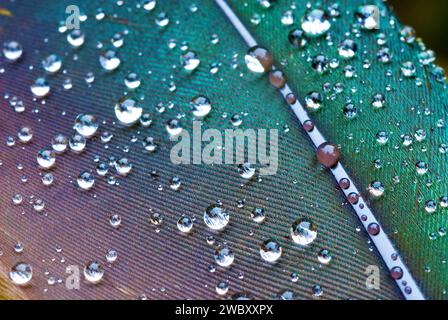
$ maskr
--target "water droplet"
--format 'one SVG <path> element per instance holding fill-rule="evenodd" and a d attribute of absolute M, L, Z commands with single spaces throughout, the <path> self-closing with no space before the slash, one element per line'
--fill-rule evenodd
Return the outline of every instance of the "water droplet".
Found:
<path fill-rule="evenodd" d="M 314 285 L 312 289 L 313 296 L 318 297 L 322 295 L 323 294 L 323 290 L 320 285 Z"/>
<path fill-rule="evenodd" d="M 192 230 L 193 226 L 193 221 L 191 217 L 185 215 L 180 218 L 177 223 L 177 227 L 181 232 L 188 233 Z"/>
<path fill-rule="evenodd" d="M 81 152 L 85 149 L 86 145 L 86 138 L 83 136 L 79 134 L 75 134 L 69 138 L 69 146 L 71 150 L 78 153 Z"/>
<path fill-rule="evenodd" d="M 189 51 L 181 56 L 181 64 L 184 69 L 188 71 L 192 71 L 196 69 L 199 65 L 200 64 L 200 60 L 197 55 L 194 51 Z"/>
<path fill-rule="evenodd" d="M 348 119 L 352 119 L 356 118 L 358 113 L 357 109 L 352 102 L 347 102 L 344 107 L 343 110 L 343 112 L 346 118 Z"/>
<path fill-rule="evenodd" d="M 3 45 L 3 54 L 5 58 L 12 62 L 16 61 L 22 56 L 23 52 L 23 48 L 21 44 L 16 41 L 5 41 Z"/>
<path fill-rule="evenodd" d="M 24 245 L 22 243 L 18 242 L 19 243 L 16 243 L 14 247 L 14 251 L 17 253 L 22 253 L 24 249 Z"/>
<path fill-rule="evenodd" d="M 415 29 L 409 26 L 403 26 L 400 30 L 400 40 L 404 42 L 409 44 L 413 43 L 416 39 L 416 33 Z"/>
<path fill-rule="evenodd" d="M 20 194 L 16 194 L 12 197 L 12 201 L 14 205 L 20 205 L 22 203 L 23 199 L 22 195 Z"/>
<path fill-rule="evenodd" d="M 291 236 L 293 241 L 298 244 L 303 246 L 311 244 L 315 240 L 317 236 L 317 226 L 308 219 L 306 218 L 302 218 L 297 220 L 292 224 L 291 231 Z"/>
<path fill-rule="evenodd" d="M 321 74 L 324 73 L 328 70 L 329 62 L 327 58 L 322 54 L 317 54 L 312 60 L 312 68 L 317 72 Z"/>
<path fill-rule="evenodd" d="M 437 209 L 437 203 L 433 200 L 429 200 L 425 202 L 425 211 L 428 213 L 434 213 Z"/>
<path fill-rule="evenodd" d="M 92 115 L 88 114 L 79 114 L 76 119 L 74 125 L 73 129 L 75 129 L 78 133 L 84 137 L 88 138 L 94 136 L 97 131 L 98 127 L 98 123 L 96 117 Z"/>
<path fill-rule="evenodd" d="M 419 175 L 423 175 L 427 173 L 428 169 L 428 164 L 422 161 L 418 161 L 415 166 L 416 168 L 416 170 Z"/>
<path fill-rule="evenodd" d="M 204 117 L 210 113 L 211 109 L 211 104 L 208 98 L 202 95 L 198 95 L 193 98 L 190 103 L 191 105 L 192 112 L 195 117 Z"/>
<path fill-rule="evenodd" d="M 288 26 L 294 24 L 294 20 L 295 20 L 293 12 L 290 10 L 288 10 L 283 13 L 281 17 L 281 23 L 286 26 Z"/>
<path fill-rule="evenodd" d="M 384 145 L 388 142 L 389 136 L 387 132 L 383 131 L 379 131 L 376 135 L 376 140 L 380 145 Z"/>
<path fill-rule="evenodd" d="M 142 107 L 133 99 L 126 99 L 116 104 L 114 108 L 116 117 L 122 124 L 127 125 L 131 125 L 139 121 L 143 111 Z"/>
<path fill-rule="evenodd" d="M 119 48 L 123 46 L 124 42 L 124 38 L 122 34 L 120 33 L 115 33 L 111 39 L 111 41 L 112 45 L 116 48 Z"/>
<path fill-rule="evenodd" d="M 49 150 L 40 150 L 38 153 L 37 157 L 37 161 L 40 167 L 41 167 L 44 169 L 49 169 L 54 166 L 56 159 L 55 153 L 53 151 Z"/>
<path fill-rule="evenodd" d="M 102 279 L 104 275 L 105 271 L 104 269 L 99 262 L 95 261 L 90 261 L 85 265 L 84 270 L 84 276 L 87 281 L 93 284 L 95 284 L 99 283 Z"/>
<path fill-rule="evenodd" d="M 35 199 L 33 203 L 33 209 L 38 212 L 40 212 L 44 210 L 45 206 L 45 202 L 41 199 Z"/>
<path fill-rule="evenodd" d="M 238 164 L 238 171 L 241 177 L 245 179 L 251 179 L 254 175 L 256 170 L 254 166 L 252 164 L 248 163 Z"/>
<path fill-rule="evenodd" d="M 389 48 L 385 47 L 380 49 L 379 49 L 377 53 L 377 60 L 382 63 L 386 64 L 391 62 L 392 58 L 392 55 Z"/>
<path fill-rule="evenodd" d="M 132 168 L 132 164 L 130 162 L 127 158 L 121 158 L 115 162 L 115 168 L 118 174 L 126 176 L 124 175 L 128 175 Z"/>
<path fill-rule="evenodd" d="M 368 190 L 371 195 L 375 197 L 380 197 L 384 194 L 385 190 L 385 187 L 383 183 L 379 181 L 375 180 L 370 183 L 368 187 Z"/>
<path fill-rule="evenodd" d="M 355 13 L 355 17 L 358 23 L 361 27 L 362 29 L 369 30 L 379 29 L 379 24 L 378 7 L 373 5 L 364 5 L 358 7 L 356 12 Z"/>
<path fill-rule="evenodd" d="M 305 34 L 304 31 L 298 28 L 291 30 L 288 35 L 288 39 L 292 46 L 296 48 L 303 48 L 307 45 L 308 41 L 308 39 Z"/>
<path fill-rule="evenodd" d="M 203 218 L 206 225 L 210 228 L 214 230 L 221 230 L 228 224 L 229 220 L 229 213 L 221 207 L 215 205 L 211 205 L 205 210 L 204 214 L 204 218 Z"/>
<path fill-rule="evenodd" d="M 179 189 L 181 185 L 181 181 L 179 177 L 175 176 L 171 178 L 169 184 L 171 189 L 176 191 L 179 190 Z"/>
<path fill-rule="evenodd" d="M 140 86 L 141 82 L 140 78 L 136 73 L 132 72 L 131 72 L 127 74 L 124 80 L 125 85 L 130 89 L 132 90 L 137 88 Z"/>
<path fill-rule="evenodd" d="M 306 14 L 302 19 L 301 24 L 302 28 L 308 36 L 314 37 L 318 37 L 323 35 L 331 28 L 331 24 L 327 13 L 320 9 L 314 9 Z"/>
<path fill-rule="evenodd" d="M 413 62 L 407 61 L 402 64 L 401 69 L 402 72 L 405 77 L 414 77 L 416 73 L 416 68 Z"/>
<path fill-rule="evenodd" d="M 218 247 L 215 252 L 214 258 L 216 263 L 220 266 L 224 267 L 228 267 L 233 263 L 234 259 L 234 254 L 232 250 L 227 246 L 222 245 Z"/>
<path fill-rule="evenodd" d="M 324 142 L 326 143 L 323 143 L 317 148 L 316 153 L 317 158 L 319 162 L 320 163 L 324 166 L 328 168 L 332 168 L 334 167 L 338 164 L 340 157 L 340 151 L 338 147 L 334 144 L 328 142 Z"/>
<path fill-rule="evenodd" d="M 323 101 L 323 98 L 321 94 L 313 91 L 313 92 L 308 93 L 305 97 L 305 104 L 308 109 L 313 110 L 315 111 L 320 109 L 322 105 Z"/>
<path fill-rule="evenodd" d="M 54 181 L 54 177 L 52 173 L 47 173 L 42 176 L 42 181 L 43 185 L 48 186 L 52 185 L 53 181 Z"/>
<path fill-rule="evenodd" d="M 345 39 L 338 47 L 338 52 L 340 56 L 346 59 L 348 59 L 352 58 L 356 55 L 357 49 L 357 45 L 354 41 L 350 39 Z"/>
<path fill-rule="evenodd" d="M 156 0 L 144 0 L 143 4 L 143 8 L 147 11 L 150 11 L 154 9 L 156 5 Z"/>
<path fill-rule="evenodd" d="M 143 141 L 143 146 L 146 151 L 153 152 L 155 151 L 158 145 L 155 142 L 153 137 L 146 137 Z"/>
<path fill-rule="evenodd" d="M 83 32 L 79 29 L 73 29 L 67 36 L 67 40 L 71 46 L 75 47 L 75 48 L 79 47 L 83 45 L 85 40 L 85 36 Z"/>
<path fill-rule="evenodd" d="M 24 286 L 28 284 L 31 281 L 33 274 L 32 266 L 29 264 L 24 262 L 20 262 L 15 265 L 14 265 L 9 273 L 9 277 L 13 283 L 17 285 Z"/>
<path fill-rule="evenodd" d="M 263 208 L 257 208 L 259 207 L 255 208 L 254 209 L 251 213 L 251 217 L 253 221 L 257 223 L 261 223 L 265 220 L 266 216 L 265 211 Z"/>
<path fill-rule="evenodd" d="M 95 182 L 94 175 L 87 171 L 82 171 L 79 175 L 77 179 L 77 183 L 80 188 L 84 190 L 88 190 L 92 188 Z"/>
<path fill-rule="evenodd" d="M 62 65 L 62 61 L 60 57 L 55 54 L 51 54 L 45 58 L 42 62 L 42 65 L 46 72 L 47 71 L 49 73 L 55 73 L 59 71 Z"/>
<path fill-rule="evenodd" d="M 274 240 L 270 239 L 271 240 L 265 240 L 260 247 L 260 254 L 263 260 L 264 260 L 271 263 L 276 261 L 280 258 L 282 253 L 282 249 L 278 242 Z"/>
<path fill-rule="evenodd" d="M 18 135 L 18 137 L 21 143 L 27 143 L 31 141 L 33 136 L 33 132 L 31 128 L 27 127 L 23 127 L 19 130 Z"/>
<path fill-rule="evenodd" d="M 266 49 L 262 47 L 258 46 L 253 46 L 255 47 L 250 48 L 245 56 L 245 61 L 247 68 L 253 72 L 258 73 L 262 73 L 266 71 L 270 71 L 272 67 L 273 63 L 273 57 L 271 53 Z"/>
<path fill-rule="evenodd" d="M 118 228 L 121 224 L 121 220 L 122 222 L 120 215 L 116 214 L 114 214 L 110 216 L 109 221 L 110 225 L 115 228 Z"/>
<path fill-rule="evenodd" d="M 216 291 L 219 295 L 223 295 L 227 294 L 227 293 L 229 289 L 229 283 L 225 281 L 220 281 L 216 287 Z"/>
<path fill-rule="evenodd" d="M 165 127 L 167 131 L 171 136 L 175 136 L 179 135 L 182 131 L 183 129 L 178 119 L 172 119 L 168 121 Z"/>
<path fill-rule="evenodd" d="M 165 12 L 161 12 L 156 16 L 155 21 L 158 26 L 162 28 L 167 26 L 168 25 L 170 20 L 169 20 L 168 16 Z"/>
<path fill-rule="evenodd" d="M 375 109 L 379 109 L 384 107 L 385 105 L 385 97 L 381 94 L 377 93 L 379 94 L 375 94 L 372 99 L 372 105 Z"/>
<path fill-rule="evenodd" d="M 329 250 L 327 249 L 322 249 L 318 254 L 318 261 L 323 264 L 329 264 L 332 258 L 332 256 Z"/>
<path fill-rule="evenodd" d="M 113 249 L 109 249 L 106 254 L 106 259 L 108 263 L 112 263 L 116 261 L 118 257 L 118 255 L 117 251 Z"/>
<path fill-rule="evenodd" d="M 37 78 L 31 86 L 31 88 L 30 86 L 31 91 L 35 97 L 40 98 L 44 97 L 49 94 L 50 90 L 50 87 L 46 79 L 39 77 L 41 78 Z"/>
<path fill-rule="evenodd" d="M 120 64 L 121 62 L 116 52 L 112 50 L 108 50 L 99 56 L 99 61 L 103 69 L 107 71 L 111 71 L 116 69 Z"/>

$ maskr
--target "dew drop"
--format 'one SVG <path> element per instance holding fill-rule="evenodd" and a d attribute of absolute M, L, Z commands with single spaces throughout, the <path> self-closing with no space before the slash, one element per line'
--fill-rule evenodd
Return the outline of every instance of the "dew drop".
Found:
<path fill-rule="evenodd" d="M 3 54 L 6 59 L 12 62 L 17 61 L 22 56 L 23 52 L 23 48 L 21 44 L 16 41 L 7 41 L 3 43 Z"/>
<path fill-rule="evenodd" d="M 311 244 L 315 240 L 317 236 L 317 226 L 307 218 L 302 218 L 297 220 L 292 224 L 291 231 L 291 236 L 293 241 L 298 244 L 303 246 Z"/>
<path fill-rule="evenodd" d="M 105 271 L 104 269 L 99 262 L 95 261 L 90 261 L 85 265 L 84 270 L 84 276 L 87 281 L 93 284 L 95 284 L 99 283 L 102 279 L 104 275 Z"/>
<path fill-rule="evenodd" d="M 49 150 L 40 150 L 38 153 L 37 157 L 37 161 L 40 167 L 41 167 L 44 169 L 49 169 L 54 166 L 56 159 L 55 153 L 53 151 Z"/>
<path fill-rule="evenodd" d="M 139 121 L 143 111 L 141 106 L 133 99 L 126 99 L 116 104 L 114 108 L 116 117 L 122 124 L 127 125 L 131 125 Z"/>
<path fill-rule="evenodd" d="M 12 282 L 17 285 L 24 286 L 28 284 L 31 281 L 33 274 L 32 266 L 29 264 L 24 262 L 20 262 L 15 265 L 14 265 L 9 273 L 9 277 Z"/>
<path fill-rule="evenodd" d="M 277 241 L 271 239 L 264 241 L 260 247 L 260 254 L 263 260 L 271 263 L 276 261 L 280 258 L 282 253 L 282 249 L 280 245 L 279 245 Z"/>
<path fill-rule="evenodd" d="M 211 205 L 205 210 L 203 219 L 204 219 L 205 224 L 211 229 L 216 230 L 221 230 L 228 224 L 229 220 L 229 213 L 221 207 L 215 205 Z"/>
<path fill-rule="evenodd" d="M 327 13 L 320 9 L 314 9 L 306 14 L 301 21 L 301 26 L 304 31 L 308 36 L 313 37 L 318 37 L 324 35 L 331 28 L 331 24 Z"/>

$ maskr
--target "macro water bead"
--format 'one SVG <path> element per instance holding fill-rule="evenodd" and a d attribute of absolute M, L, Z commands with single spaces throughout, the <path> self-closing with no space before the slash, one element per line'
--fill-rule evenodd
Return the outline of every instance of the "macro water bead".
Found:
<path fill-rule="evenodd" d="M 245 63 L 249 70 L 256 73 L 264 73 L 262 72 L 270 71 L 273 65 L 273 56 L 268 50 L 264 48 L 259 46 L 254 47 L 250 48 L 245 57 Z"/>

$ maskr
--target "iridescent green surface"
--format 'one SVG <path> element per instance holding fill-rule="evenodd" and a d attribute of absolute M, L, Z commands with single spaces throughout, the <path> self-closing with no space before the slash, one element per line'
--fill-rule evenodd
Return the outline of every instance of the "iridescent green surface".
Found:
<path fill-rule="evenodd" d="M 323 289 L 322 299 L 399 299 L 401 295 L 342 195 L 331 175 L 317 163 L 313 149 L 295 117 L 266 77 L 251 74 L 244 65 L 244 54 L 249 49 L 213 1 L 194 1 L 198 10 L 192 10 L 192 1 L 159 1 L 154 11 L 146 12 L 133 1 L 126 1 L 120 6 L 115 2 L 81 1 L 79 5 L 89 18 L 80 25 L 86 36 L 86 43 L 79 49 L 70 48 L 65 35 L 58 32 L 58 21 L 66 19 L 65 8 L 71 1 L 8 3 L 4 5 L 14 17 L 0 17 L 2 39 L 15 39 L 24 45 L 24 58 L 15 64 L 1 63 L 6 72 L 0 76 L 1 93 L 20 96 L 27 107 L 25 114 L 16 114 L 4 100 L 0 115 L 11 120 L 0 125 L 1 142 L 25 125 L 34 128 L 32 144 L 11 147 L 0 144 L 1 172 L 6 179 L 1 182 L 0 220 L 3 231 L 0 244 L 4 254 L 0 259 L 4 271 L 20 260 L 30 261 L 35 269 L 32 285 L 22 290 L 29 298 L 136 298 L 143 294 L 152 299 L 221 298 L 214 289 L 220 280 L 229 280 L 230 288 L 226 297 L 244 292 L 257 299 L 272 299 L 286 290 L 292 290 L 298 299 L 314 299 L 312 288 L 319 283 Z M 436 149 L 445 137 L 443 129 L 435 128 L 436 120 L 443 117 L 441 85 L 431 81 L 431 93 L 426 86 L 417 88 L 412 80 L 399 81 L 398 58 L 412 59 L 415 50 L 400 43 L 385 19 L 389 44 L 396 53 L 392 65 L 380 66 L 372 56 L 376 53 L 375 34 L 361 33 L 357 58 L 349 62 L 356 67 L 358 77 L 348 81 L 342 75 L 342 65 L 325 76 L 316 75 L 305 58 L 321 51 L 336 58 L 336 45 L 353 23 L 353 2 L 341 3 L 341 12 L 350 11 L 334 22 L 331 31 L 335 45 L 328 47 L 325 40 L 312 40 L 305 51 L 292 50 L 287 40 L 288 27 L 281 26 L 280 16 L 288 7 L 284 3 L 264 11 L 256 1 L 237 1 L 232 5 L 260 43 L 271 49 L 279 62 L 285 61 L 284 70 L 301 98 L 311 90 L 322 91 L 323 82 L 345 82 L 345 92 L 325 101 L 322 109 L 315 114 L 318 125 L 327 137 L 341 145 L 344 163 L 363 190 L 371 180 L 379 179 L 388 187 L 384 197 L 371 204 L 430 298 L 443 298 L 446 270 L 442 262 L 446 254 L 446 237 L 430 241 L 427 235 L 444 225 L 446 213 L 425 214 L 422 207 L 426 199 L 436 199 L 445 191 L 436 176 L 443 178 L 445 161 Z M 185 130 L 191 130 L 192 118 L 189 102 L 198 93 L 210 98 L 214 109 L 203 122 L 203 128 L 232 129 L 231 116 L 239 113 L 243 120 L 242 128 L 279 128 L 279 170 L 277 175 L 247 182 L 240 177 L 236 166 L 173 165 L 168 157 L 172 145 L 164 127 L 168 120 L 179 117 Z M 96 115 L 100 122 L 100 132 L 109 131 L 114 135 L 106 150 L 98 136 L 88 142 L 87 151 L 78 155 L 68 153 L 58 157 L 54 185 L 49 189 L 42 185 L 35 157 L 39 150 L 49 146 L 52 137 L 59 131 L 70 136 L 75 117 L 84 111 Z M 83 283 L 80 291 L 67 291 L 63 285 L 49 286 L 47 276 L 65 277 L 65 267 L 70 264 L 83 265 L 92 258 L 104 262 L 105 252 L 112 247 L 118 251 L 118 261 L 108 268 L 103 282 L 96 286 Z M 81 193 L 74 180 L 81 170 L 95 170 L 95 155 L 105 162 L 108 157 L 128 157 L 134 166 L 130 176 L 118 178 L 119 186 L 109 186 L 104 178 L 97 176 L 94 189 Z M 116 123 L 113 106 L 125 94 L 141 99 L 144 110 L 152 115 L 154 122 L 150 129 L 139 126 L 127 128 Z M 44 75 L 40 61 L 52 52 L 62 56 L 65 73 L 47 77 L 53 89 L 45 104 L 33 101 L 28 87 L 36 77 Z M 289 229 L 294 220 L 304 216 L 311 218 L 318 226 L 318 237 L 312 245 L 303 248 L 291 242 Z M 230 223 L 223 232 L 212 232 L 202 221 L 203 210 L 219 199 L 231 214 Z M 207 244 L 206 236 L 213 234 L 219 242 L 226 241 L 236 254 L 232 268 L 217 267 L 213 274 L 207 269 L 213 262 L 214 247 Z M 117 32 L 124 33 L 124 45 L 116 50 L 121 60 L 120 68 L 111 73 L 101 70 L 98 55 L 111 47 L 110 38 Z M 274 265 L 262 261 L 259 252 L 260 243 L 272 237 L 283 246 L 282 258 Z M 192 73 L 186 73 L 179 64 L 182 42 L 198 54 L 202 64 Z M 419 144 L 414 142 L 412 151 L 401 146 L 400 133 L 412 133 L 421 127 L 427 130 L 427 140 Z M 381 268 L 381 290 L 367 290 L 365 268 L 375 264 Z M 198 217 L 191 234 L 180 234 L 175 223 L 183 213 Z M 341 111 L 344 101 L 351 95 L 359 111 L 359 117 L 348 123 Z M 143 84 L 133 92 L 126 89 L 122 80 L 129 71 L 139 73 Z M 385 109 L 372 112 L 370 102 L 373 91 L 385 93 L 387 102 Z M 160 148 L 153 154 L 144 153 L 141 142 L 146 135 L 154 136 Z M 45 215 L 36 213 L 26 202 L 31 195 L 46 201 Z M 417 178 L 414 166 L 416 158 L 429 161 L 431 171 L 425 176 Z M 250 220 L 250 212 L 256 207 L 264 208 L 268 217 L 261 225 Z M 386 146 L 379 147 L 374 141 L 377 130 L 393 131 Z M 317 261 L 318 251 L 327 247 L 334 257 L 328 266 Z M 115 231 L 107 222 L 113 212 L 123 217 L 122 226 Z M 154 20 L 160 12 L 166 12 L 171 22 L 164 28 L 159 28 Z M 177 193 L 169 188 L 169 181 L 175 174 L 182 179 L 182 187 Z M 150 226 L 149 219 L 155 211 L 164 217 L 161 227 Z M 10 200 L 15 193 L 24 194 L 23 206 L 14 206 Z M 360 54 L 373 61 L 371 70 L 362 70 Z M 25 251 L 19 255 L 11 249 L 18 240 L 25 244 Z M 263 14 L 261 23 L 254 27 L 249 20 L 254 13 Z M 107 16 L 99 22 L 94 18 L 97 8 L 103 8 Z M 67 77 L 73 81 L 73 89 L 64 91 L 61 84 Z M 95 73 L 95 82 L 88 87 L 84 79 L 88 72 Z M 296 22 L 304 14 L 303 3 L 297 1 Z M 175 105 L 161 114 L 155 107 L 160 103 L 167 106 Z M 217 74 L 210 73 L 211 62 L 220 64 Z M 371 162 L 382 159 L 383 167 L 377 171 Z M 290 274 L 297 272 L 300 280 L 292 283 Z M 176 48 L 168 48 L 169 39 L 176 39 Z M 26 184 L 19 181 L 23 173 L 30 177 Z M 394 174 L 400 177 L 400 184 L 391 184 Z M 220 38 L 217 44 L 210 42 L 214 33 Z M 434 113 L 423 116 L 425 105 Z M 431 187 L 424 186 L 427 178 L 434 180 Z M 385 70 L 391 68 L 393 77 L 386 77 Z M 433 269 L 429 274 L 422 271 L 427 265 Z M 395 89 L 388 93 L 385 88 L 388 83 Z M 241 209 L 236 203 L 244 199 L 245 205 Z M 55 251 L 56 245 L 63 248 L 62 254 Z M 177 89 L 170 92 L 171 80 Z M 18 164 L 24 164 L 23 172 L 17 169 Z M 419 77 L 426 74 L 419 68 Z"/>
<path fill-rule="evenodd" d="M 342 160 L 368 198 L 367 188 L 371 181 L 380 180 L 386 187 L 386 193 L 379 199 L 370 201 L 370 205 L 405 258 L 411 269 L 430 298 L 444 298 L 447 285 L 447 237 L 439 234 L 439 229 L 448 227 L 446 211 L 438 205 L 436 212 L 429 214 L 424 209 L 426 200 L 437 200 L 448 192 L 446 155 L 439 151 L 439 146 L 447 141 L 446 118 L 447 96 L 445 80 L 438 82 L 432 74 L 435 65 L 421 66 L 417 56 L 422 50 L 417 43 L 406 44 L 401 41 L 399 31 L 402 26 L 382 1 L 340 1 L 340 17 L 333 20 L 328 36 L 310 40 L 305 50 L 292 49 L 287 37 L 289 31 L 300 24 L 300 19 L 305 13 L 305 1 L 296 1 L 295 22 L 293 26 L 283 26 L 280 21 L 283 13 L 291 8 L 288 3 L 278 3 L 268 10 L 262 10 L 256 0 L 243 2 L 233 1 L 233 7 L 262 45 L 271 49 L 293 88 L 301 98 L 311 91 L 321 92 L 324 96 L 323 108 L 313 115 L 321 130 L 328 139 L 340 145 L 343 155 Z M 380 30 L 367 31 L 359 29 L 354 14 L 358 4 L 375 4 L 381 8 Z M 337 58 L 340 62 L 340 66 L 321 76 L 311 68 L 311 58 L 321 52 L 330 59 Z M 345 60 L 338 55 L 338 45 L 345 39 L 354 39 L 358 46 L 358 52 L 353 59 Z M 383 64 L 376 60 L 377 52 L 382 47 L 389 47 L 393 56 L 391 63 Z M 417 67 L 416 77 L 406 78 L 400 70 L 401 63 L 412 61 Z M 357 107 L 358 117 L 349 121 L 342 110 L 349 99 Z M 377 93 L 384 94 L 387 105 L 379 111 L 371 106 L 372 96 Z M 415 164 L 421 160 L 429 165 L 429 172 L 421 176 L 417 174 Z M 376 142 L 376 134 L 381 131 L 389 133 L 389 141 L 383 146 Z M 350 65 L 356 69 L 356 76 L 350 79 L 344 76 L 343 68 Z M 419 128 L 425 130 L 427 138 L 419 143 L 414 135 Z M 403 146 L 402 135 L 411 135 L 413 142 L 410 147 Z M 255 13 L 262 17 L 258 26 L 249 22 Z M 343 92 L 336 94 L 334 88 L 335 84 L 344 84 Z M 376 41 L 382 32 L 387 42 L 381 46 Z M 371 65 L 369 69 L 362 67 L 366 58 Z M 312 4 L 311 9 L 320 8 L 319 4 Z M 324 83 L 329 86 L 328 92 L 324 92 Z M 325 1 L 321 4 L 326 7 L 332 3 Z M 375 166 L 377 159 L 382 164 Z"/>

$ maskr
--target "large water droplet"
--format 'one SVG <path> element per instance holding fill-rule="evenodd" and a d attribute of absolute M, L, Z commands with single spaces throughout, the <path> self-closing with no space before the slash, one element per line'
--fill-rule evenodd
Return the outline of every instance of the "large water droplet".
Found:
<path fill-rule="evenodd" d="M 23 127 L 19 130 L 18 135 L 18 137 L 21 143 L 27 143 L 31 141 L 33 136 L 33 132 L 31 128 L 27 127 Z"/>
<path fill-rule="evenodd" d="M 20 262 L 15 265 L 14 265 L 9 273 L 9 277 L 14 284 L 22 286 L 26 285 L 31 281 L 33 274 L 32 266 L 29 264 L 24 262 Z"/>
<path fill-rule="evenodd" d="M 38 98 L 40 98 L 44 97 L 49 94 L 50 90 L 50 87 L 46 79 L 39 77 L 41 78 L 37 78 L 31 86 L 30 88 L 32 93 Z"/>
<path fill-rule="evenodd" d="M 194 51 L 189 51 L 181 56 L 181 64 L 184 69 L 188 71 L 192 71 L 196 69 L 199 66 L 200 62 L 200 61 L 197 55 Z"/>
<path fill-rule="evenodd" d="M 195 117 L 205 117 L 211 110 L 211 105 L 210 100 L 206 97 L 202 95 L 198 95 L 192 99 L 190 103 L 191 105 L 192 112 Z"/>
<path fill-rule="evenodd" d="M 92 115 L 88 114 L 79 114 L 76 119 L 74 125 L 73 129 L 74 129 L 81 135 L 87 138 L 92 137 L 97 131 L 98 127 L 98 123 L 96 117 Z"/>
<path fill-rule="evenodd" d="M 302 19 L 301 24 L 302 28 L 308 36 L 314 37 L 318 37 L 323 35 L 331 28 L 331 24 L 327 13 L 320 9 L 314 9 L 306 14 Z"/>
<path fill-rule="evenodd" d="M 266 49 L 259 46 L 255 46 L 250 48 L 245 56 L 245 61 L 247 68 L 253 72 L 258 73 L 262 73 L 271 70 L 273 63 L 273 57 L 271 53 Z"/>
<path fill-rule="evenodd" d="M 356 55 L 357 49 L 357 45 L 354 41 L 350 39 L 345 39 L 338 47 L 338 52 L 340 56 L 347 59 L 352 58 Z"/>
<path fill-rule="evenodd" d="M 317 92 L 309 92 L 305 97 L 305 105 L 311 110 L 316 110 L 320 109 L 323 102 L 323 98 L 321 94 Z"/>
<path fill-rule="evenodd" d="M 379 16 L 378 7 L 374 5 L 364 5 L 358 7 L 356 12 L 355 13 L 355 17 L 358 23 L 361 27 L 362 29 L 369 30 L 379 29 Z"/>
<path fill-rule="evenodd" d="M 216 262 L 219 266 L 225 267 L 229 267 L 233 262 L 234 260 L 234 254 L 232 250 L 229 247 L 225 246 L 221 246 L 216 249 L 214 257 Z"/>
<path fill-rule="evenodd" d="M 3 54 L 5 58 L 12 62 L 16 61 L 17 60 L 22 56 L 23 50 L 22 45 L 16 41 L 5 41 L 3 45 Z"/>
<path fill-rule="evenodd" d="M 123 124 L 127 125 L 131 125 L 139 121 L 143 111 L 142 107 L 133 99 L 126 99 L 116 104 L 114 108 L 117 119 Z"/>
<path fill-rule="evenodd" d="M 84 190 L 88 190 L 92 188 L 95 182 L 94 175 L 87 171 L 82 171 L 79 175 L 77 179 L 77 183 L 80 188 Z"/>
<path fill-rule="evenodd" d="M 140 77 L 135 73 L 133 72 L 131 72 L 127 74 L 124 80 L 125 85 L 130 89 L 135 89 L 139 87 L 141 83 Z"/>
<path fill-rule="evenodd" d="M 86 145 L 86 138 L 83 136 L 79 134 L 75 134 L 69 138 L 69 146 L 71 150 L 78 153 L 81 152 L 85 149 Z"/>
<path fill-rule="evenodd" d="M 102 279 L 104 275 L 105 271 L 104 269 L 99 262 L 95 261 L 90 261 L 85 265 L 84 270 L 84 276 L 87 281 L 91 283 L 95 284 L 99 283 Z"/>
<path fill-rule="evenodd" d="M 368 190 L 371 195 L 375 197 L 379 197 L 383 195 L 385 191 L 385 187 L 383 183 L 379 181 L 376 180 L 376 181 L 371 182 L 368 187 Z"/>
<path fill-rule="evenodd" d="M 280 245 L 274 240 L 265 240 L 260 247 L 260 254 L 263 260 L 264 260 L 268 262 L 274 262 L 276 261 L 280 258 L 282 253 L 282 249 Z"/>
<path fill-rule="evenodd" d="M 62 61 L 60 57 L 55 54 L 51 54 L 45 58 L 42 62 L 42 65 L 45 70 L 46 71 L 50 73 L 55 73 L 59 71 L 62 65 Z"/>
<path fill-rule="evenodd" d="M 206 225 L 210 228 L 214 230 L 221 230 L 228 224 L 229 220 L 229 213 L 221 207 L 215 205 L 211 205 L 205 210 L 204 215 L 204 221 Z"/>
<path fill-rule="evenodd" d="M 120 64 L 121 62 L 116 52 L 112 50 L 108 50 L 99 56 L 99 61 L 103 69 L 107 71 L 111 71 L 116 69 Z"/>
<path fill-rule="evenodd" d="M 53 166 L 54 166 L 56 159 L 55 153 L 53 151 L 49 150 L 40 150 L 38 153 L 37 157 L 37 161 L 40 167 L 41 167 L 44 169 L 49 169 Z"/>
<path fill-rule="evenodd" d="M 73 29 L 67 36 L 67 40 L 71 46 L 75 47 L 76 48 L 81 46 L 84 44 L 85 38 L 84 33 L 79 29 Z"/>
<path fill-rule="evenodd" d="M 288 35 L 288 39 L 292 46 L 296 48 L 304 48 L 308 42 L 308 39 L 305 34 L 304 31 L 298 28 L 291 30 Z"/>
<path fill-rule="evenodd" d="M 306 218 L 302 218 L 297 220 L 292 224 L 291 231 L 291 236 L 293 241 L 298 244 L 303 246 L 311 244 L 315 240 L 317 236 L 317 226 L 308 219 Z"/>
<path fill-rule="evenodd" d="M 179 219 L 177 223 L 177 227 L 181 232 L 188 233 L 192 230 L 193 226 L 193 219 L 189 216 L 184 215 Z"/>

